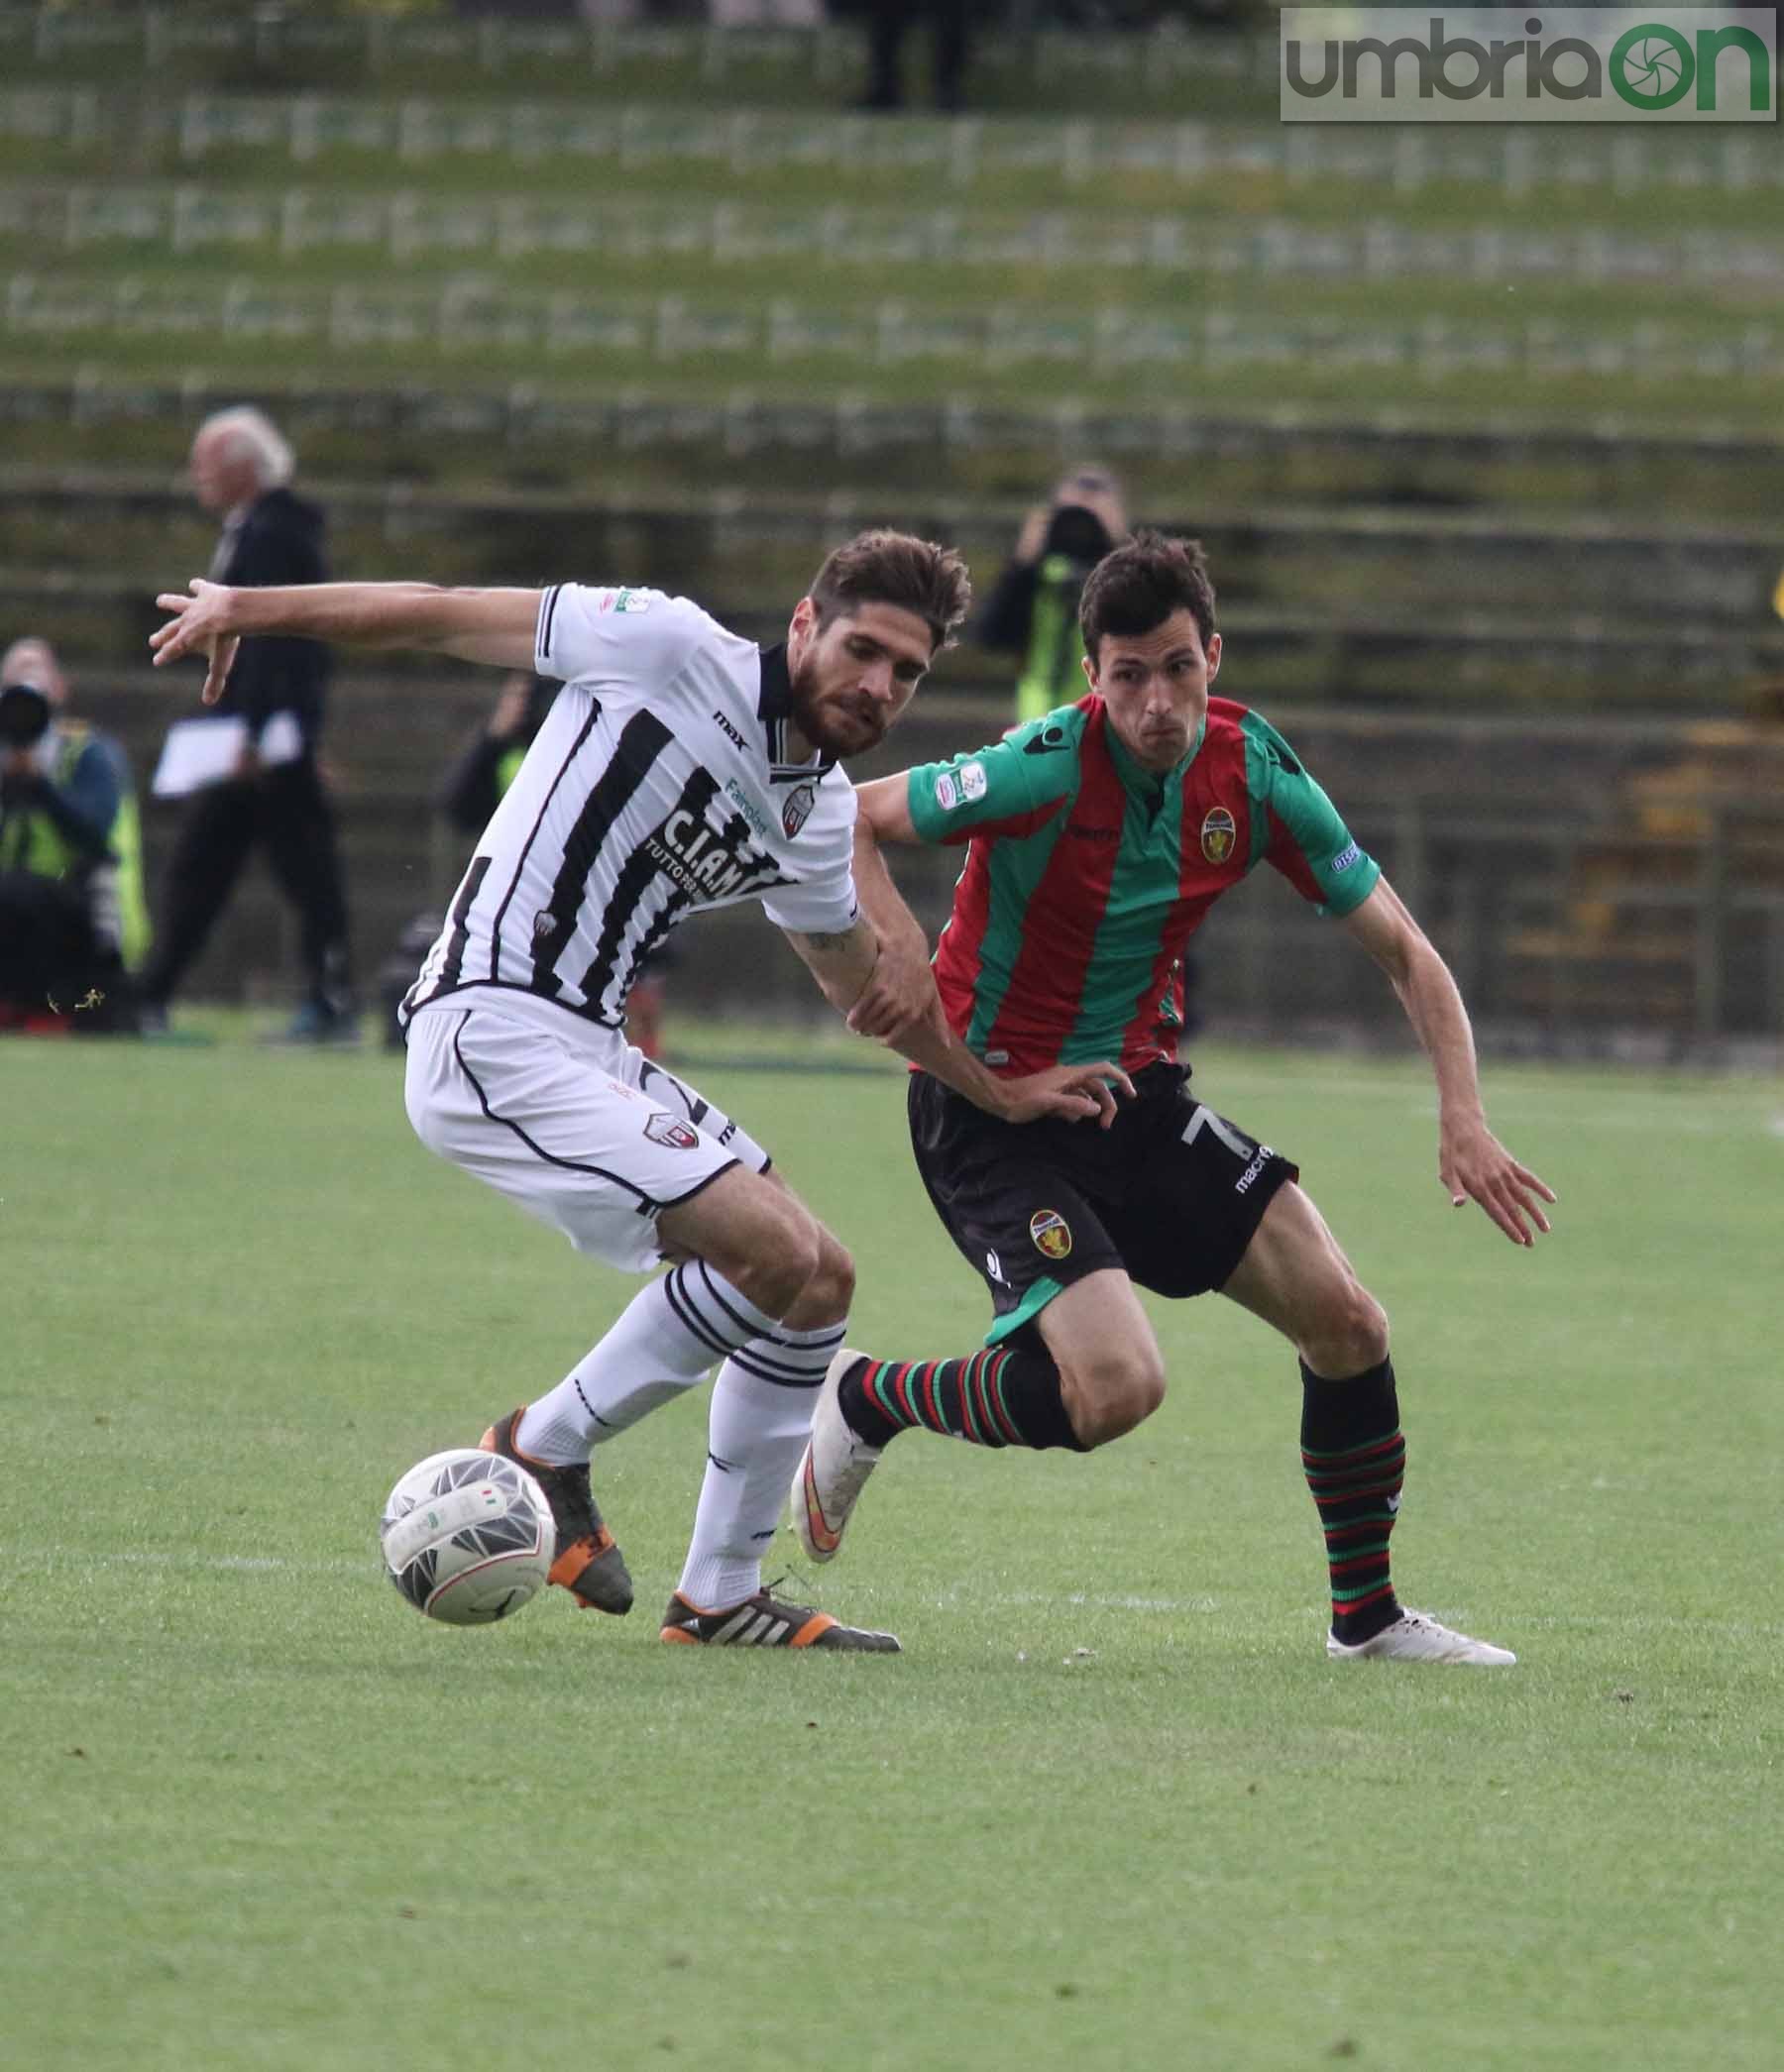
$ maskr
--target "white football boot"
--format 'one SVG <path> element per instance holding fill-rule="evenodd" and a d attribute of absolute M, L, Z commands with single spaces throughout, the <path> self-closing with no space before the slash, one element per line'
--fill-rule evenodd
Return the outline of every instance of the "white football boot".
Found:
<path fill-rule="evenodd" d="M 1403 1608 L 1398 1618 L 1368 1640 L 1356 1645 L 1345 1645 L 1329 1632 L 1325 1643 L 1328 1656 L 1336 1660 L 1382 1659 L 1486 1666 L 1511 1666 L 1517 1657 L 1510 1651 L 1452 1630 L 1426 1613 Z"/>
<path fill-rule="evenodd" d="M 840 1377 L 852 1366 L 872 1357 L 845 1347 L 831 1362 L 818 1399 L 811 1437 L 791 1485 L 790 1506 L 795 1529 L 808 1558 L 815 1563 L 829 1563 L 838 1551 L 847 1520 L 869 1475 L 881 1460 L 883 1449 L 868 1446 L 848 1427 L 838 1403 Z"/>

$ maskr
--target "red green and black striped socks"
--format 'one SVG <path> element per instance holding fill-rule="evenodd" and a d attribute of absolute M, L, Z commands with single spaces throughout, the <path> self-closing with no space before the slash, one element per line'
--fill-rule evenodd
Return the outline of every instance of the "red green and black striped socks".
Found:
<path fill-rule="evenodd" d="M 1390 1573 L 1389 1543 L 1399 1506 L 1405 1456 L 1392 1360 L 1387 1360 L 1355 1376 L 1335 1381 L 1318 1376 L 1302 1362 L 1303 1401 L 1301 1440 L 1303 1470 L 1324 1529 L 1332 1599 L 1332 1632 L 1341 1643 L 1355 1646 L 1373 1637 L 1400 1615 Z"/>
<path fill-rule="evenodd" d="M 919 1427 L 988 1447 L 1064 1448 L 1084 1450 L 1073 1433 L 1062 1401 L 1059 1369 L 1047 1353 L 1005 1346 L 987 1349 L 968 1358 L 923 1362 L 863 1361 L 849 1370 L 839 1384 L 838 1405 L 847 1424 L 865 1444 L 878 1449 L 901 1431 Z"/>

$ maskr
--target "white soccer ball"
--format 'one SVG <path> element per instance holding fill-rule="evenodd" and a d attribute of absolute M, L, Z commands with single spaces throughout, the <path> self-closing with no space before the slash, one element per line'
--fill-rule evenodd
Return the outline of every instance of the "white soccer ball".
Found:
<path fill-rule="evenodd" d="M 548 1500 L 536 1479 L 514 1462 L 480 1450 L 461 1448 L 433 1454 L 400 1476 L 386 1503 L 379 1531 L 383 1553 L 392 1583 L 411 1604 L 431 1618 L 461 1626 L 495 1622 L 519 1609 L 545 1585 L 554 1557 L 556 1535 Z"/>

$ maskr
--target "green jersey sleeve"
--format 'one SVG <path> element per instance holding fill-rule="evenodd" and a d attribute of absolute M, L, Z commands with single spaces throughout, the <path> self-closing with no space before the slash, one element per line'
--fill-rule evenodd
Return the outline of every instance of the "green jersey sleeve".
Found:
<path fill-rule="evenodd" d="M 1023 724 L 996 743 L 945 761 L 914 767 L 907 774 L 909 811 L 916 833 L 927 844 L 959 844 L 978 834 L 1020 837 L 1048 820 L 1075 791 L 1083 715 L 1073 708 Z"/>
<path fill-rule="evenodd" d="M 1255 712 L 1247 711 L 1243 723 L 1246 739 L 1248 787 L 1252 805 L 1252 864 L 1267 860 L 1323 914 L 1340 917 L 1350 914 L 1373 892 L 1382 875 L 1379 863 L 1360 848 L 1326 793 L 1305 769 L 1281 735 Z"/>

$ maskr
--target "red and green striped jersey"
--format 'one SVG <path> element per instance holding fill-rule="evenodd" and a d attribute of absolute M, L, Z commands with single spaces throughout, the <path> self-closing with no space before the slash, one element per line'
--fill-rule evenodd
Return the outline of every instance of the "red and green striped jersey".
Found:
<path fill-rule="evenodd" d="M 1381 867 L 1358 847 L 1329 799 L 1268 722 L 1237 703 L 1211 698 L 1202 733 L 1185 759 L 1161 779 L 1140 766 L 1110 728 L 1102 699 L 1094 695 L 1015 729 L 997 744 L 908 772 L 909 809 L 916 832 L 924 842 L 970 845 L 934 960 L 942 1000 L 954 1034 L 993 1070 L 1022 1075 L 1055 1063 L 1114 1058 L 1129 1070 L 1175 1055 L 1182 951 L 1214 901 L 1266 860 L 1324 914 L 1348 915 L 1375 889 Z"/>

